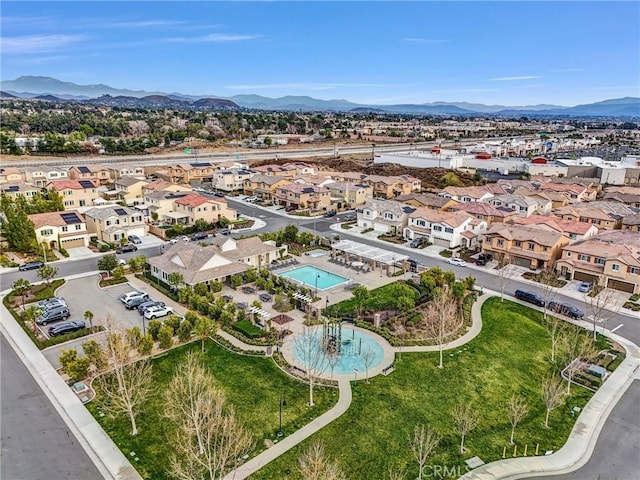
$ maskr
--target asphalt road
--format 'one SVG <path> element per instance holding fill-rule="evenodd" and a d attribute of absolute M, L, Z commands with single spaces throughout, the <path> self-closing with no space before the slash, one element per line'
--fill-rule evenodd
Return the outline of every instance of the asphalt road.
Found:
<path fill-rule="evenodd" d="M 640 466 L 640 427 L 637 422 L 640 417 L 640 380 L 635 380 L 610 414 L 597 441 L 593 454 L 584 466 L 577 470 L 568 474 L 555 476 L 546 476 L 544 480 L 635 480 L 639 478 Z"/>
<path fill-rule="evenodd" d="M 97 480 L 103 478 L 60 416 L 4 337 L 0 337 L 0 358 L 1 362 L 0 379 L 0 415 L 2 419 L 0 430 L 1 453 L 0 476 L 3 480 Z"/>

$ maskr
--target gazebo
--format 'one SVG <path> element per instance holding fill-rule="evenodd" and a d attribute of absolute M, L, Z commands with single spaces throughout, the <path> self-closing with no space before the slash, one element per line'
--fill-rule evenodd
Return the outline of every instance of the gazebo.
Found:
<path fill-rule="evenodd" d="M 355 261 L 364 263 L 374 269 L 376 266 L 380 268 L 386 268 L 388 273 L 390 266 L 400 263 L 404 266 L 409 257 L 408 255 L 396 252 L 389 251 L 381 248 L 349 240 L 341 240 L 331 245 L 333 258 L 337 257 L 337 252 L 342 252 L 347 262 Z"/>

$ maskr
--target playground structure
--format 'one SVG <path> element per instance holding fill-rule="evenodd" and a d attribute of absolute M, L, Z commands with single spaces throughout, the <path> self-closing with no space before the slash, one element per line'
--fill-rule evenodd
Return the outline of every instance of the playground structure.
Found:
<path fill-rule="evenodd" d="M 342 327 L 342 322 L 339 320 L 325 320 L 323 324 L 322 349 L 329 355 L 348 356 L 360 356 L 362 349 L 362 339 L 355 339 L 355 330 L 351 330 L 352 334 L 352 338 L 343 338 Z"/>

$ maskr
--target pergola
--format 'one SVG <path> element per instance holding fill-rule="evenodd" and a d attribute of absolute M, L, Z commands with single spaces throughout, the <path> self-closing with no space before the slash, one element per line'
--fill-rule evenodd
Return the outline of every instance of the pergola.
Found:
<path fill-rule="evenodd" d="M 331 246 L 333 250 L 342 251 L 349 257 L 355 256 L 359 259 L 367 260 L 370 262 L 375 262 L 389 266 L 397 263 L 406 261 L 409 257 L 408 255 L 396 252 L 392 252 L 384 249 L 357 242 L 350 240 L 341 240 Z"/>

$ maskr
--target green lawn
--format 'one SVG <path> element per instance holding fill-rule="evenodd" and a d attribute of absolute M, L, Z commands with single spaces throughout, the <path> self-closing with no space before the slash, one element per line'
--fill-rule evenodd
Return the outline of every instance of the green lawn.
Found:
<path fill-rule="evenodd" d="M 396 302 L 396 282 L 393 282 L 380 287 L 369 292 L 369 297 L 363 306 L 363 310 L 376 311 L 395 308 Z M 334 305 L 331 305 L 328 310 L 328 315 L 336 317 L 352 317 L 357 310 L 357 301 L 353 298 L 349 298 Z M 417 288 L 412 287 L 415 292 L 415 300 L 417 300 L 420 294 Z M 402 282 L 405 284 L 411 286 L 408 282 Z"/>
<path fill-rule="evenodd" d="M 396 361 L 394 372 L 387 377 L 375 377 L 368 386 L 363 381 L 353 385 L 353 403 L 344 415 L 309 439 L 254 474 L 251 479 L 299 478 L 296 471 L 296 458 L 312 439 L 322 439 L 328 454 L 337 459 L 348 478 L 386 478 L 390 466 L 405 469 L 408 479 L 417 477 L 417 465 L 410 452 L 408 438 L 416 424 L 422 423 L 433 427 L 443 438 L 428 464 L 452 467 L 459 466 L 464 474 L 464 460 L 477 455 L 487 462 L 500 459 L 509 439 L 510 427 L 504 407 L 513 392 L 526 396 L 530 412 L 517 428 L 515 439 L 521 453 L 526 443 L 531 455 L 539 443 L 539 451 L 556 450 L 564 443 L 573 425 L 570 412 L 574 406 L 584 407 L 592 393 L 577 386 L 572 386 L 572 396 L 550 414 L 550 430 L 543 427 L 545 410 L 540 391 L 541 379 L 554 370 L 547 359 L 550 349 L 550 341 L 545 329 L 539 322 L 542 314 L 524 306 L 495 298 L 483 304 L 483 329 L 477 338 L 457 351 L 446 352 L 444 369 L 437 369 L 437 353 L 402 354 L 402 361 Z M 457 402 L 470 402 L 481 414 L 480 425 L 466 437 L 464 455 L 458 454 L 459 439 L 449 413 Z"/>
<path fill-rule="evenodd" d="M 279 423 L 279 403 L 281 394 L 287 404 L 283 409 L 283 430 L 287 435 L 298 429 L 333 406 L 339 396 L 336 388 L 315 388 L 314 393 L 315 406 L 311 408 L 306 406 L 308 399 L 308 386 L 287 376 L 276 367 L 272 360 L 264 357 L 252 357 L 234 354 L 209 341 L 203 360 L 226 394 L 228 403 L 234 407 L 239 417 L 254 435 L 257 453 L 265 448 L 264 440 L 268 438 L 274 439 Z M 130 423 L 124 418 L 99 417 L 98 401 L 90 402 L 88 408 L 145 479 L 166 479 L 165 470 L 172 449 L 169 441 L 170 429 L 163 417 L 163 407 L 162 392 L 172 376 L 175 366 L 191 348 L 199 352 L 200 342 L 176 349 L 154 360 L 155 393 L 138 418 L 139 436 L 130 437 Z M 134 451 L 139 461 L 135 460 L 129 453 Z"/>

